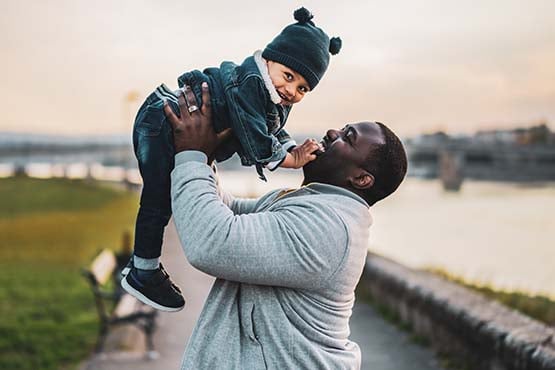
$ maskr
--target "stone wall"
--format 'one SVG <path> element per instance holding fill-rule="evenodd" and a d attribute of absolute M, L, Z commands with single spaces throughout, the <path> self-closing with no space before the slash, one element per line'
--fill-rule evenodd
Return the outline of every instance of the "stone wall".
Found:
<path fill-rule="evenodd" d="M 427 272 L 410 269 L 392 261 L 374 254 L 369 254 L 359 289 L 370 295 L 374 301 L 397 313 L 402 321 L 409 324 L 417 335 L 425 337 L 430 341 L 431 345 L 441 353 L 448 354 L 451 359 L 469 369 L 478 370 L 555 370 L 555 329 L 530 318 L 489 299 L 480 294 Z"/>

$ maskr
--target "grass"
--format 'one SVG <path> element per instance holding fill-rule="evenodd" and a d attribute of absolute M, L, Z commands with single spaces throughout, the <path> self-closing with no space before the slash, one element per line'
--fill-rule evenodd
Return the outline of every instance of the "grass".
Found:
<path fill-rule="evenodd" d="M 444 270 L 435 268 L 431 268 L 427 270 L 446 279 L 481 293 L 490 298 L 548 325 L 555 326 L 555 300 L 545 296 L 539 295 L 531 295 L 524 292 L 516 291 L 511 291 L 497 290 L 486 284 L 477 284 L 469 282 L 459 277 L 453 276 Z"/>
<path fill-rule="evenodd" d="M 40 213 L 56 211 L 78 211 L 95 208 L 101 205 L 108 203 L 118 197 L 118 193 L 107 187 L 102 188 L 94 185 L 88 185 L 80 181 L 74 181 L 63 179 L 54 179 L 48 180 L 18 177 L 1 179 L 0 184 L 0 193 L 4 196 L 2 200 L 2 206 L 0 209 L 0 218 L 12 217 L 24 214 Z"/>
<path fill-rule="evenodd" d="M 89 353 L 96 339 L 98 320 L 92 295 L 86 281 L 79 275 L 80 268 L 88 265 L 101 248 L 105 247 L 116 249 L 120 246 L 123 233 L 132 230 L 138 202 L 137 195 L 74 180 L 42 180 L 19 177 L 0 180 L 0 197 L 2 204 L 0 211 L 0 313 L 0 369 L 20 370 L 33 369 L 49 370 L 58 369 L 71 369 Z"/>

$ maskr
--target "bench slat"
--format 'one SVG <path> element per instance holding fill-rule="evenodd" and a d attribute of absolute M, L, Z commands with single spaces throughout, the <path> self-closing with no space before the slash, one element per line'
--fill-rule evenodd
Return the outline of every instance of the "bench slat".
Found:
<path fill-rule="evenodd" d="M 91 272 L 94 276 L 99 284 L 103 285 L 108 281 L 112 274 L 116 266 L 116 259 L 114 253 L 107 249 L 105 249 L 96 257 L 91 266 Z"/>

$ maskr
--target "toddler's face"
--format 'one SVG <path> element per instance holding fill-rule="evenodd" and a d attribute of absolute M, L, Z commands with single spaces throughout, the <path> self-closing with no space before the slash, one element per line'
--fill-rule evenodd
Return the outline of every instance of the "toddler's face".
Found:
<path fill-rule="evenodd" d="M 274 61 L 269 60 L 267 61 L 268 71 L 272 82 L 282 100 L 281 105 L 291 105 L 297 103 L 302 100 L 306 93 L 310 91 L 309 86 L 304 77 L 295 71 L 284 65 Z"/>

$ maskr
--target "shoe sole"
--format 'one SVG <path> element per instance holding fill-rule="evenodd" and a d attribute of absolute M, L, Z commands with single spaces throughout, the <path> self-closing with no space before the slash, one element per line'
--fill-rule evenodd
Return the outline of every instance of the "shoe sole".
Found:
<path fill-rule="evenodd" d="M 128 275 L 131 269 L 130 267 L 126 267 L 121 271 L 121 275 L 126 276 Z"/>
<path fill-rule="evenodd" d="M 177 312 L 183 309 L 185 305 L 178 307 L 167 307 L 155 302 L 151 300 L 135 289 L 126 281 L 126 275 L 121 281 L 121 287 L 125 290 L 131 295 L 143 303 L 161 311 L 170 312 Z"/>

